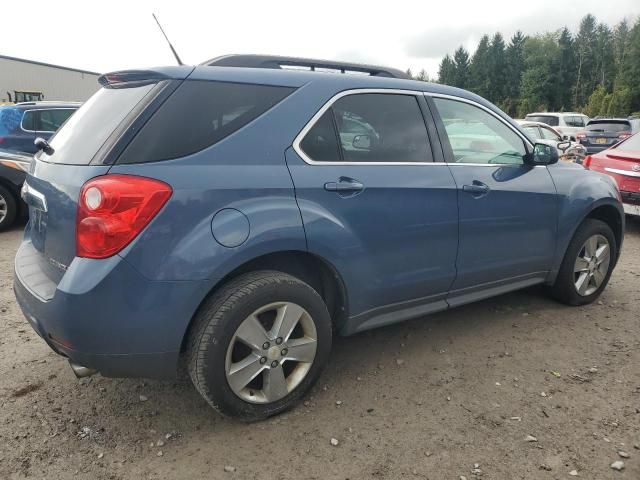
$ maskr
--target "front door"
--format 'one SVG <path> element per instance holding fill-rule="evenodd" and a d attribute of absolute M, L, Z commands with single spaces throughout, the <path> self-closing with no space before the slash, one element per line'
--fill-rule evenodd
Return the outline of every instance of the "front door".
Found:
<path fill-rule="evenodd" d="M 409 309 L 416 305 L 439 304 L 440 309 L 446 305 L 444 298 L 454 278 L 458 236 L 456 189 L 449 167 L 442 163 L 436 165 L 423 114 L 427 105 L 421 93 L 414 92 L 355 91 L 343 94 L 321 110 L 285 154 L 292 176 L 310 251 L 329 261 L 340 273 L 346 285 L 350 316 L 380 317 L 381 307 Z M 391 316 L 377 324 L 393 321 Z M 437 150 L 438 160 L 442 160 L 442 152 Z"/>
<path fill-rule="evenodd" d="M 457 185 L 460 222 L 460 236 L 456 279 L 452 288 L 451 297 L 480 289 L 499 288 L 499 284 L 524 286 L 542 281 L 551 268 L 555 247 L 557 224 L 557 207 L 556 190 L 546 166 L 529 166 L 524 164 L 527 145 L 523 136 L 503 119 L 488 109 L 469 101 L 433 96 L 430 104 L 435 111 L 447 160 Z"/>

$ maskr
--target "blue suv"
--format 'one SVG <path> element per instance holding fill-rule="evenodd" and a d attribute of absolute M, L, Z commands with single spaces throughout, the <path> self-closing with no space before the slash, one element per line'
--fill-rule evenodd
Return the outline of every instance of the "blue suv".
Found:
<path fill-rule="evenodd" d="M 172 378 L 184 367 L 200 394 L 220 412 L 246 420 L 262 419 L 291 407 L 313 386 L 329 357 L 333 334 L 349 335 L 541 283 L 558 299 L 573 306 L 593 302 L 606 286 L 623 242 L 624 214 L 613 179 L 562 161 L 553 147 L 535 143 L 504 113 L 479 96 L 456 88 L 414 81 L 394 69 L 284 57 L 226 56 L 199 65 L 116 72 L 100 77 L 101 88 L 38 153 L 31 165 L 22 193 L 30 211 L 30 220 L 15 260 L 15 295 L 28 321 L 53 350 L 68 358 L 78 377 L 98 372 L 106 376 Z"/>
<path fill-rule="evenodd" d="M 58 129 L 81 105 L 77 102 L 24 102 L 8 106 L 0 106 L 0 149 L 35 154 L 38 150 L 34 143 L 37 138 L 49 139 Z"/>

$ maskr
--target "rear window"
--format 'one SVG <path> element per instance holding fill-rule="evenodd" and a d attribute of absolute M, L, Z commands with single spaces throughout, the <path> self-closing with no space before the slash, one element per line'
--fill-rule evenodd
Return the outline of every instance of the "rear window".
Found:
<path fill-rule="evenodd" d="M 558 117 L 549 115 L 527 115 L 525 120 L 536 122 L 544 123 L 551 126 L 559 126 L 559 121 Z"/>
<path fill-rule="evenodd" d="M 619 144 L 615 149 L 621 151 L 627 151 L 640 152 L 640 134 L 636 134 Z"/>
<path fill-rule="evenodd" d="M 207 81 L 185 81 L 168 100 L 155 113 L 123 153 L 117 163 L 139 163 L 165 160 L 182 157 L 195 153 L 218 142 L 244 126 L 262 114 L 289 95 L 295 89 L 287 87 Z"/>
<path fill-rule="evenodd" d="M 586 128 L 588 131 L 609 132 L 618 132 L 629 131 L 631 130 L 631 126 L 630 122 L 626 121 L 614 121 L 609 120 L 605 121 L 590 121 Z"/>
<path fill-rule="evenodd" d="M 38 159 L 48 162 L 65 164 L 80 165 L 89 164 L 93 157 L 107 139 L 135 106 L 153 89 L 154 84 L 127 88 L 102 88 L 78 109 L 52 138 L 49 143 L 54 150 L 53 155 L 48 155 L 43 152 L 38 153 Z"/>

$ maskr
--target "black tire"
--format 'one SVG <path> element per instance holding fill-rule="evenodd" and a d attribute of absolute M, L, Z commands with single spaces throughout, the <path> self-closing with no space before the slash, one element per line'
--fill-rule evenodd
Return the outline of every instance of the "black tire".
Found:
<path fill-rule="evenodd" d="M 16 217 L 18 208 L 18 204 L 15 198 L 11 192 L 1 185 L 0 186 L 0 199 L 5 201 L 0 203 L 6 203 L 6 210 L 2 216 L 0 219 L 0 232 L 4 231 L 12 226 Z"/>
<path fill-rule="evenodd" d="M 586 219 L 579 227 L 575 233 L 567 249 L 557 277 L 554 284 L 551 288 L 551 293 L 554 298 L 563 303 L 574 306 L 583 305 L 591 303 L 597 299 L 607 285 L 615 265 L 618 253 L 616 240 L 612 230 L 605 222 L 594 219 Z M 577 257 L 582 247 L 588 238 L 598 234 L 604 236 L 609 243 L 610 249 L 610 259 L 607 272 L 602 283 L 594 292 L 589 295 L 584 296 L 579 294 L 574 283 L 574 265 Z"/>
<path fill-rule="evenodd" d="M 197 312 L 189 334 L 186 355 L 188 373 L 195 387 L 210 405 L 224 415 L 249 422 L 264 419 L 287 410 L 294 406 L 317 381 L 329 358 L 332 340 L 332 324 L 325 302 L 313 288 L 293 276 L 275 271 L 257 271 L 237 277 L 210 296 Z M 256 404 L 244 400 L 233 391 L 227 380 L 225 369 L 227 350 L 239 326 L 247 317 L 260 308 L 275 302 L 292 302 L 304 308 L 312 319 L 317 333 L 317 347 L 314 359 L 309 370 L 296 388 L 279 400 L 269 403 Z"/>

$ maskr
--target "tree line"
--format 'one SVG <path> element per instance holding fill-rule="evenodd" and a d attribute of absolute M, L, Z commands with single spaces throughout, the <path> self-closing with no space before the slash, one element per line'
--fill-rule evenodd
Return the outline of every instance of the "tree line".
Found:
<path fill-rule="evenodd" d="M 491 37 L 484 34 L 472 56 L 461 46 L 451 55 L 447 54 L 440 63 L 437 82 L 470 90 L 490 100 L 511 116 L 521 117 L 534 111 L 581 111 L 592 117 L 600 115 L 624 117 L 640 111 L 640 17 L 632 23 L 625 19 L 612 27 L 598 21 L 592 14 L 582 17 L 577 33 L 573 33 L 566 27 L 559 30 L 527 37 L 518 31 L 507 43 L 501 33 L 497 32 Z M 424 70 L 413 78 L 428 81 L 428 77 Z"/>

